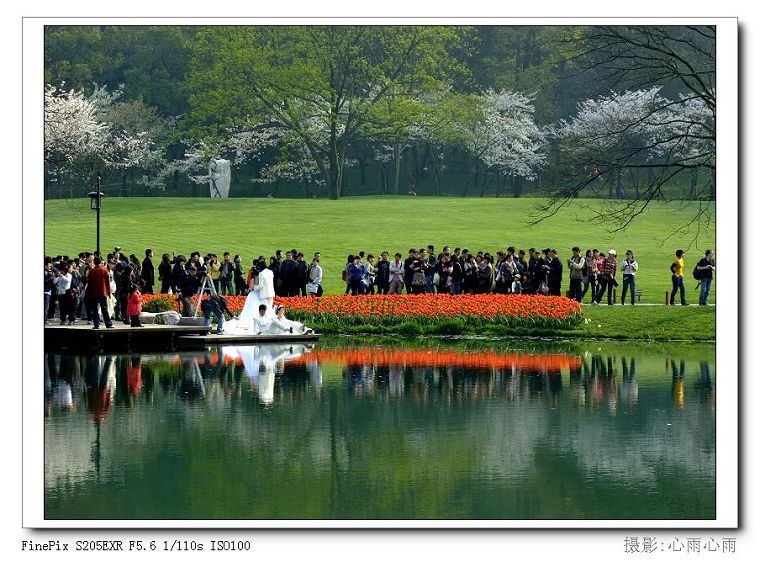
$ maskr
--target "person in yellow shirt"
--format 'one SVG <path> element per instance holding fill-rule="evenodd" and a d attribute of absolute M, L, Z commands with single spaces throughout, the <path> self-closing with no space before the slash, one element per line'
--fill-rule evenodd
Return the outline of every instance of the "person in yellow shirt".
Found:
<path fill-rule="evenodd" d="M 674 305 L 676 292 L 680 289 L 680 296 L 681 304 L 685 306 L 688 305 L 685 298 L 685 292 L 683 280 L 684 262 L 683 257 L 685 253 L 682 249 L 677 249 L 673 262 L 670 267 L 672 274 L 672 291 L 670 297 L 670 305 Z"/>

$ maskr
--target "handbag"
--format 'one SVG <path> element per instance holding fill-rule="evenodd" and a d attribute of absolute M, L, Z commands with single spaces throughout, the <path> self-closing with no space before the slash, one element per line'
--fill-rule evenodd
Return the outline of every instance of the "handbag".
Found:
<path fill-rule="evenodd" d="M 548 295 L 549 291 L 548 285 L 543 281 L 539 284 L 538 290 L 538 294 L 539 293 L 543 295 Z"/>
<path fill-rule="evenodd" d="M 417 286 L 424 285 L 425 283 L 425 276 L 423 272 L 421 271 L 415 271 L 413 275 L 412 284 L 413 286 Z"/>

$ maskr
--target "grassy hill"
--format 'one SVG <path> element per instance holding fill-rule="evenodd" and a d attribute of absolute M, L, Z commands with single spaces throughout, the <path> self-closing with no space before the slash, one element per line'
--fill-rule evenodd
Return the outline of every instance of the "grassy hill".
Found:
<path fill-rule="evenodd" d="M 678 247 L 686 250 L 687 298 L 695 304 L 698 296 L 690 273 L 693 266 L 715 242 L 715 227 L 677 231 L 674 226 L 693 216 L 696 206 L 656 203 L 625 232 L 611 234 L 605 225 L 581 221 L 606 202 L 597 200 L 579 200 L 570 207 L 532 227 L 526 213 L 538 207 L 542 200 L 501 198 L 369 197 L 328 200 L 157 198 L 109 198 L 104 199 L 101 217 L 101 247 L 104 253 L 118 245 L 126 252 L 143 256 L 144 248 L 151 247 L 158 258 L 165 252 L 189 255 L 191 251 L 240 254 L 246 267 L 256 255 L 272 256 L 275 250 L 297 248 L 310 258 L 314 251 L 321 251 L 326 293 L 343 292 L 340 274 L 348 254 L 361 250 L 378 255 L 383 251 L 407 253 L 409 248 L 434 244 L 437 252 L 445 245 L 494 252 L 512 245 L 519 249 L 555 247 L 565 262 L 573 245 L 606 251 L 614 247 L 621 259 L 626 249 L 632 249 L 640 266 L 636 287 L 644 290 L 643 302 L 663 303 L 665 290 L 670 290 L 669 266 Z M 45 201 L 45 254 L 73 254 L 95 248 L 95 215 L 86 199 Z"/>

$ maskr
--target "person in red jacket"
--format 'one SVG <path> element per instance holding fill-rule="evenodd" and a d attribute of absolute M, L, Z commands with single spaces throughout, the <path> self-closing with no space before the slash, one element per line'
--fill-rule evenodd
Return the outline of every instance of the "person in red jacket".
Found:
<path fill-rule="evenodd" d="M 86 295 L 87 301 L 93 321 L 93 329 L 99 329 L 100 325 L 100 316 L 97 309 L 100 308 L 106 328 L 115 328 L 108 312 L 107 299 L 110 293 L 109 271 L 102 265 L 102 261 L 99 256 L 95 256 L 93 262 L 93 267 L 89 270 L 87 274 Z"/>
<path fill-rule="evenodd" d="M 139 282 L 133 286 L 128 294 L 127 305 L 127 313 L 129 317 L 131 327 L 143 327 L 140 322 L 141 304 L 141 283 Z"/>

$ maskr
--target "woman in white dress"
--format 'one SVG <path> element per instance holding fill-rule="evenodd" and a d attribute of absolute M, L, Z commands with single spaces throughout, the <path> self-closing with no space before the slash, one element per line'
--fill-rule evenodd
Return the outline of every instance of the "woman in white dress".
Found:
<path fill-rule="evenodd" d="M 273 302 L 273 274 L 271 270 L 265 268 L 263 262 L 257 262 L 252 269 L 252 274 L 249 286 L 249 291 L 245 301 L 244 306 L 235 325 L 228 322 L 226 330 L 231 333 L 238 333 L 241 331 L 252 331 L 254 317 L 259 314 L 259 307 L 262 303 L 267 305 L 267 315 L 274 319 Z M 262 290 L 262 286 L 272 287 L 271 291 Z M 271 296 L 264 296 L 271 294 Z"/>
<path fill-rule="evenodd" d="M 272 322 L 269 332 L 271 334 L 314 334 L 313 330 L 308 328 L 302 323 L 285 318 L 283 305 L 276 307 L 276 317 Z"/>

